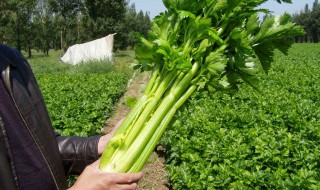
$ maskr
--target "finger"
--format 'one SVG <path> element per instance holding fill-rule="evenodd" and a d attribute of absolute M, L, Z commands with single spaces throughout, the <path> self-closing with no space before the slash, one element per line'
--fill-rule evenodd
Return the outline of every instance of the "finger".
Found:
<path fill-rule="evenodd" d="M 117 183 L 120 184 L 129 184 L 138 182 L 142 177 L 143 175 L 143 173 L 141 172 L 137 173 L 122 173 L 117 176 Z"/>
<path fill-rule="evenodd" d="M 115 189 L 120 190 L 136 190 L 138 185 L 136 184 L 138 183 L 133 183 L 129 184 L 121 184 L 117 185 L 117 188 Z"/>
<path fill-rule="evenodd" d="M 98 160 L 97 160 L 88 166 L 95 168 L 98 168 L 99 170 L 100 160 L 99 158 Z"/>
<path fill-rule="evenodd" d="M 124 120 L 124 118 L 120 119 L 116 124 L 115 127 L 117 127 L 121 125 Z"/>
<path fill-rule="evenodd" d="M 113 135 L 116 131 L 120 126 L 124 120 L 124 118 L 120 119 L 122 120 L 119 120 L 113 128 L 113 130 L 111 132 Z"/>

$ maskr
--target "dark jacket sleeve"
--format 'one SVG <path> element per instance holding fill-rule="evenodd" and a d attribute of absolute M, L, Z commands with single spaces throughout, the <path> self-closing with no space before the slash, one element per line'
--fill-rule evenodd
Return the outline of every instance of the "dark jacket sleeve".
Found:
<path fill-rule="evenodd" d="M 101 136 L 83 137 L 68 137 L 60 136 L 58 133 L 56 137 L 58 144 L 59 150 L 61 155 L 64 167 L 67 175 L 77 175 L 81 173 L 87 165 L 91 164 L 99 158 L 98 151 L 98 142 Z"/>

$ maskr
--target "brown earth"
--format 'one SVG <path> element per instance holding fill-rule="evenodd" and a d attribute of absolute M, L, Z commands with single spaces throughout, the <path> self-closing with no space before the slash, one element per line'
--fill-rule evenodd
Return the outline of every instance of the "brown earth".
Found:
<path fill-rule="evenodd" d="M 138 190 L 169 190 L 168 185 L 168 181 L 166 177 L 168 172 L 164 168 L 164 158 L 155 152 L 154 152 L 150 157 L 143 170 L 144 176 L 140 182 L 139 181 Z M 127 115 L 130 109 L 126 104 L 126 99 L 133 97 L 139 98 L 142 94 L 142 92 L 146 85 L 148 80 L 148 73 L 140 73 L 136 72 L 133 77 L 129 83 L 127 91 L 124 95 L 120 100 L 115 111 L 114 112 L 112 117 L 107 121 L 107 125 L 105 128 L 104 132 L 108 132 L 108 130 L 112 127 L 119 121 Z"/>

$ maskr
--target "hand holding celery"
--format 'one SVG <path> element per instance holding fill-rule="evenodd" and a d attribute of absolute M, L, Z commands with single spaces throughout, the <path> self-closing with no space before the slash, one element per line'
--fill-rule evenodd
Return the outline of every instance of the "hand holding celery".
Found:
<path fill-rule="evenodd" d="M 101 158 L 100 169 L 109 172 L 128 172 L 133 173 L 141 170 L 176 112 L 194 92 L 206 90 L 211 92 L 220 91 L 226 91 L 231 92 L 237 90 L 240 83 L 245 82 L 258 90 L 258 74 L 259 70 L 258 63 L 266 73 L 273 59 L 273 50 L 278 49 L 285 54 L 293 42 L 291 38 L 305 34 L 301 28 L 290 23 L 290 15 L 267 17 L 261 24 L 258 18 L 258 13 L 269 11 L 256 9 L 260 5 L 267 0 L 201 0 L 197 1 L 179 0 L 162 0 L 169 11 L 159 15 L 154 19 L 152 28 L 147 39 L 140 37 L 139 43 L 135 48 L 136 57 L 139 62 L 134 68 L 144 71 L 152 71 L 150 79 L 142 97 L 124 120 L 106 148 Z"/>

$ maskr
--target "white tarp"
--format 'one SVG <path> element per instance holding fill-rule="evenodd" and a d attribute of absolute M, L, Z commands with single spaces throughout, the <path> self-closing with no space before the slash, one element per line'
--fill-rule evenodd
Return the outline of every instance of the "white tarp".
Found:
<path fill-rule="evenodd" d="M 68 49 L 61 59 L 61 61 L 65 63 L 69 63 L 73 65 L 79 64 L 80 62 L 84 62 L 98 60 L 98 61 L 105 60 L 112 60 L 113 47 L 114 37 L 115 34 L 110 34 L 108 36 L 85 43 L 81 44 L 76 44 L 68 48 Z"/>

